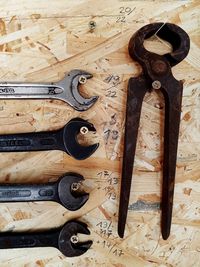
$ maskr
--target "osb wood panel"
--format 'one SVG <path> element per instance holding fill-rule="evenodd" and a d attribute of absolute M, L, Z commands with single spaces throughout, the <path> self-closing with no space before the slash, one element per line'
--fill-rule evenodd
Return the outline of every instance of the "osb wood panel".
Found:
<path fill-rule="evenodd" d="M 200 211 L 199 207 L 200 191 L 200 118 L 199 69 L 200 56 L 199 41 L 199 1 L 104 1 L 89 0 L 69 1 L 38 1 L 7 1 L 1 0 L 0 17 L 0 81 L 57 81 L 73 68 L 81 68 L 93 73 L 94 77 L 84 85 L 83 94 L 100 96 L 99 102 L 86 112 L 80 114 L 61 101 L 35 100 L 24 101 L 0 100 L 0 134 L 60 129 L 71 118 L 79 116 L 94 123 L 97 130 L 97 134 L 89 136 L 92 142 L 100 141 L 100 148 L 90 159 L 79 162 L 58 151 L 26 153 L 0 153 L 0 182 L 45 182 L 55 180 L 64 173 L 69 171 L 78 172 L 85 176 L 84 184 L 90 194 L 89 202 L 80 211 L 70 212 L 58 204 L 49 202 L 45 203 L 0 204 L 0 231 L 45 228 L 50 228 L 58 226 L 73 218 L 78 218 L 88 224 L 94 244 L 86 254 L 77 258 L 67 258 L 54 248 L 7 250 L 0 250 L 0 267 L 37 266 L 53 267 L 60 266 L 104 266 L 108 267 L 163 266 L 196 267 L 200 266 Z M 137 76 L 141 70 L 140 66 L 129 57 L 127 49 L 128 42 L 133 33 L 145 24 L 156 21 L 171 22 L 179 25 L 189 33 L 191 40 L 191 49 L 187 58 L 172 69 L 177 80 L 184 80 L 184 90 L 177 167 L 172 229 L 170 238 L 166 241 L 162 240 L 160 232 L 160 214 L 159 207 L 162 178 L 162 153 L 164 106 L 162 95 L 153 92 L 145 96 L 141 119 L 129 211 L 125 236 L 123 240 L 117 238 L 117 228 L 120 173 L 123 148 L 123 131 L 126 101 L 127 80 L 132 76 Z M 169 51 L 169 47 L 156 39 L 147 41 L 145 46 L 159 53 Z M 92 20 L 96 22 L 96 28 L 91 32 L 87 24 Z"/>

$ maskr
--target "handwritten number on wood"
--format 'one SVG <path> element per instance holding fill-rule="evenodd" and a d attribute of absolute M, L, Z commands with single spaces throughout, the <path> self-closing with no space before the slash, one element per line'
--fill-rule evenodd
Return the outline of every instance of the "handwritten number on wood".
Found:
<path fill-rule="evenodd" d="M 126 7 L 120 7 L 119 10 L 120 8 L 119 14 L 121 14 L 117 17 L 116 22 L 119 23 L 125 23 L 126 21 L 126 16 L 130 15 L 135 9 L 136 8 Z"/>

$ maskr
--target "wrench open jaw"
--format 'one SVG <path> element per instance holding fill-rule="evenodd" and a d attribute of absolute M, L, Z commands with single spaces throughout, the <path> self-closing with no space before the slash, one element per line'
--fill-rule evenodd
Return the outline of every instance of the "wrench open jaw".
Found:
<path fill-rule="evenodd" d="M 79 242 L 77 236 L 79 234 L 91 235 L 90 234 L 90 232 L 85 223 L 81 222 L 73 221 L 69 221 L 71 222 L 66 223 L 62 230 L 61 231 L 59 237 L 59 250 L 65 255 L 69 257 L 79 256 L 87 252 L 88 249 L 92 246 L 93 242 L 90 240 L 83 242 Z M 73 242 L 73 237 L 75 237 L 76 242 Z"/>
<path fill-rule="evenodd" d="M 96 130 L 93 124 L 80 118 L 76 118 L 71 120 L 70 121 L 64 128 L 63 134 L 64 146 L 66 152 L 70 155 L 77 159 L 82 160 L 87 158 L 93 154 L 97 149 L 100 145 L 98 143 L 91 145 L 87 146 L 83 146 L 78 143 L 78 138 L 77 140 L 78 135 L 81 131 L 81 128 L 85 128 L 92 132 L 96 132 Z"/>
<path fill-rule="evenodd" d="M 89 193 L 81 192 L 79 190 L 79 185 L 84 179 L 82 175 L 75 173 L 67 173 L 60 177 L 58 181 L 54 182 L 39 184 L 30 184 L 0 183 L 0 203 L 17 202 L 43 201 L 52 201 L 56 202 L 60 204 L 67 209 L 71 211 L 75 211 L 81 208 L 87 201 L 89 197 Z"/>
<path fill-rule="evenodd" d="M 130 78 L 128 86 L 127 99 L 127 104 L 125 130 L 124 149 L 122 172 L 122 177 L 119 209 L 118 232 L 119 236 L 123 238 L 127 215 L 131 184 L 139 124 L 143 99 L 146 93 L 154 89 L 160 89 L 164 96 L 165 102 L 165 115 L 164 138 L 163 180 L 162 191 L 162 201 L 161 230 L 163 239 L 167 239 L 170 233 L 172 214 L 175 179 L 177 151 L 178 143 L 181 108 L 183 85 L 181 81 L 176 80 L 172 73 L 171 68 L 183 60 L 188 54 L 190 46 L 190 41 L 189 37 L 185 31 L 176 25 L 169 23 L 153 23 L 145 26 L 138 30 L 134 36 L 130 39 L 129 46 L 129 53 L 132 58 L 141 64 L 143 72 L 139 77 Z M 154 35 L 154 34 L 167 41 L 172 45 L 173 51 L 164 55 L 160 55 L 147 51 L 144 46 L 144 40 Z"/>
<path fill-rule="evenodd" d="M 91 73 L 81 70 L 76 69 L 71 71 L 65 76 L 63 80 L 58 83 L 58 85 L 62 88 L 69 88 L 69 90 L 63 91 L 63 93 L 61 96 L 61 100 L 66 99 L 68 104 L 72 106 L 75 110 L 80 111 L 85 111 L 91 107 L 92 107 L 99 97 L 98 96 L 94 96 L 90 98 L 85 98 L 81 95 L 79 89 L 78 89 L 80 82 L 85 83 L 86 80 L 92 78 L 93 76 Z"/>
<path fill-rule="evenodd" d="M 80 84 L 84 84 L 87 80 L 94 76 L 89 72 L 77 69 L 69 71 L 62 80 L 56 83 L 49 83 L 45 84 L 41 83 L 22 83 L 18 82 L 14 83 L 8 82 L 0 82 L 0 99 L 56 99 L 61 100 L 67 103 L 77 111 L 85 111 L 92 107 L 97 100 L 99 96 L 94 96 L 90 98 L 84 98 L 80 93 L 78 88 Z"/>
<path fill-rule="evenodd" d="M 79 192 L 79 186 L 82 181 L 84 181 L 84 177 L 82 175 L 75 173 L 67 173 L 60 178 L 57 184 L 57 189 L 59 202 L 70 211 L 75 211 L 79 209 L 87 202 L 89 198 L 89 194 L 84 192 Z"/>
<path fill-rule="evenodd" d="M 84 242 L 80 242 L 77 235 L 80 234 L 90 235 L 90 232 L 85 223 L 77 221 L 69 221 L 62 227 L 57 229 L 47 230 L 40 232 L 10 232 L 0 233 L 0 249 L 24 248 L 43 247 L 54 247 L 58 249 L 61 253 L 67 257 L 74 257 L 82 255 L 87 252 L 87 251 L 92 245 L 94 241 L 90 240 Z"/>
<path fill-rule="evenodd" d="M 89 131 L 96 132 L 95 126 L 89 122 L 80 118 L 74 118 L 67 123 L 64 127 L 60 129 L 55 131 L 41 132 L 30 133 L 14 134 L 0 135 L 0 152 L 11 152 L 34 151 L 61 150 L 78 160 L 83 160 L 89 157 L 96 151 L 99 146 L 99 143 L 94 144 L 86 146 L 79 144 L 78 139 L 78 135 L 81 131 L 82 127 L 83 127 Z"/>

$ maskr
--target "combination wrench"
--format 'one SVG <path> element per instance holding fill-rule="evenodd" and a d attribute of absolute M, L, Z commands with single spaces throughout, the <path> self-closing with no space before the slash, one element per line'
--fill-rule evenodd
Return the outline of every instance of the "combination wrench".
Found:
<path fill-rule="evenodd" d="M 78 85 L 86 83 L 87 79 L 93 78 L 91 73 L 82 70 L 76 69 L 71 71 L 65 75 L 64 79 L 56 83 L 50 83 L 46 84 L 38 83 L 22 83 L 0 82 L 0 99 L 56 99 L 61 100 L 67 103 L 71 106 L 78 111 L 84 111 L 90 108 L 97 100 L 99 96 L 94 96 L 90 98 L 85 98 L 80 94 L 78 89 Z"/>

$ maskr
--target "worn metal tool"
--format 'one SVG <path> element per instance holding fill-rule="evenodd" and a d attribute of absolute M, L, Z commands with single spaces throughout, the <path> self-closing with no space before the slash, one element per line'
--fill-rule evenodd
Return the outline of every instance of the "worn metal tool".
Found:
<path fill-rule="evenodd" d="M 54 131 L 40 132 L 28 133 L 16 134 L 0 135 L 0 152 L 9 152 L 32 151 L 57 150 L 61 150 L 65 152 L 76 159 L 81 160 L 85 159 L 92 155 L 95 152 L 99 145 L 98 143 L 91 145 L 87 146 L 83 146 L 78 143 L 77 136 L 80 133 L 84 134 L 90 131 L 96 132 L 95 126 L 87 121 L 80 118 L 74 118 L 67 123 L 64 128 Z"/>
<path fill-rule="evenodd" d="M 173 199 L 175 179 L 176 164 L 181 108 L 183 86 L 181 81 L 177 81 L 172 74 L 171 68 L 183 60 L 188 54 L 190 46 L 190 41 L 186 32 L 176 25 L 168 23 L 153 23 L 140 28 L 130 40 L 129 45 L 129 53 L 132 58 L 140 63 L 143 69 L 143 73 L 137 78 L 130 78 L 128 86 L 125 131 L 125 137 L 122 174 L 121 190 L 119 212 L 118 233 L 120 237 L 124 237 L 124 232 L 127 214 L 130 192 L 134 159 L 141 111 L 143 99 L 146 92 L 152 89 L 160 89 L 164 95 L 165 103 L 164 148 L 163 171 L 162 202 L 162 209 L 161 228 L 163 239 L 167 239 L 170 233 L 172 214 Z M 144 47 L 144 40 L 156 34 L 160 38 L 166 40 L 172 45 L 173 51 L 164 55 L 160 55 L 147 51 Z"/>
<path fill-rule="evenodd" d="M 90 108 L 97 100 L 99 96 L 94 96 L 88 99 L 81 96 L 78 90 L 78 85 L 86 83 L 87 79 L 91 78 L 93 75 L 83 70 L 75 69 L 66 74 L 63 80 L 62 80 L 57 83 L 41 84 L 43 83 L 16 83 L 4 82 L 0 83 L 0 99 L 56 99 L 61 100 L 67 103 L 71 106 L 76 110 L 80 111 L 84 111 Z"/>
<path fill-rule="evenodd" d="M 89 240 L 85 242 L 79 242 L 78 236 L 79 232 L 81 234 L 89 235 L 90 233 L 89 229 L 88 229 L 86 224 L 76 221 L 68 221 L 62 228 L 40 232 L 34 233 L 36 232 L 22 232 L 0 233 L 0 249 L 21 248 L 45 247 L 54 247 L 58 249 L 62 254 L 68 257 L 72 257 L 79 256 L 85 253 L 91 246 L 93 242 Z"/>
<path fill-rule="evenodd" d="M 67 173 L 59 178 L 57 182 L 53 182 L 42 184 L 0 184 L 0 203 L 5 202 L 19 202 L 42 201 L 53 201 L 59 203 L 66 208 L 71 211 L 75 211 L 81 208 L 87 201 L 89 197 L 89 194 L 85 193 L 79 191 L 80 184 L 84 179 L 82 175 L 75 173 Z"/>

